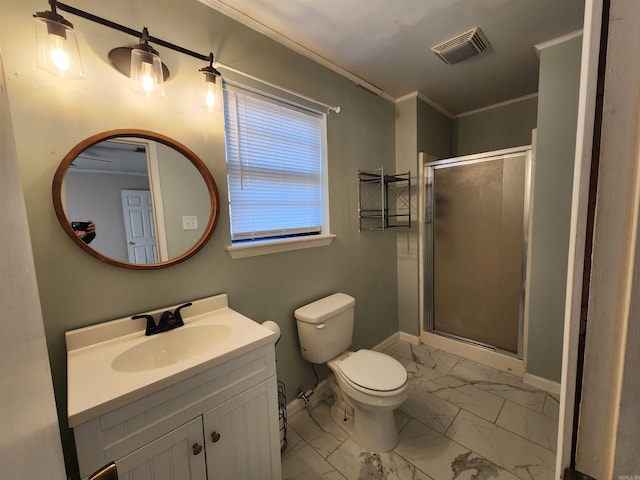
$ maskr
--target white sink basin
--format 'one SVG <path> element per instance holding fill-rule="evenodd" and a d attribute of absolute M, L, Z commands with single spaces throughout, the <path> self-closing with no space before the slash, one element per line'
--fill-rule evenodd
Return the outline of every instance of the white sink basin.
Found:
<path fill-rule="evenodd" d="M 204 354 L 214 347 L 221 344 L 231 335 L 232 331 L 230 327 L 225 325 L 209 325 L 182 327 L 170 331 L 157 334 L 119 354 L 111 363 L 113 370 L 120 372 L 139 372 L 152 370 L 172 365 Z"/>
<path fill-rule="evenodd" d="M 185 326 L 148 337 L 144 336 L 146 321 L 131 321 L 131 315 L 65 332 L 67 356 L 68 420 L 72 428 L 93 419 L 230 361 L 277 340 L 277 334 L 272 330 L 229 308 L 226 293 L 191 301 L 193 305 L 182 313 Z M 157 317 L 165 311 L 177 308 L 180 304 L 146 312 Z"/>

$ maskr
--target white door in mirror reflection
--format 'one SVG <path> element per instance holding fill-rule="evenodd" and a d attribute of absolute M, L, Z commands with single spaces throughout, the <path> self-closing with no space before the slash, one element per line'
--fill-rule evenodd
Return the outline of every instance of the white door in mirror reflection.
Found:
<path fill-rule="evenodd" d="M 128 262 L 136 264 L 152 264 L 158 262 L 157 245 L 155 236 L 154 215 L 150 190 L 121 190 L 124 223 L 128 254 Z"/>

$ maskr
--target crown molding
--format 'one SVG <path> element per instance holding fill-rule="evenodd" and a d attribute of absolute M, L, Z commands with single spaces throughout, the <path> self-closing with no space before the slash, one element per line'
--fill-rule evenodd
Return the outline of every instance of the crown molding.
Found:
<path fill-rule="evenodd" d="M 494 104 L 458 114 L 457 113 L 456 118 L 460 118 L 490 110 L 501 107 L 538 97 L 538 93 L 533 93 L 535 94 L 530 94 Z"/>
<path fill-rule="evenodd" d="M 552 39 L 551 40 L 534 45 L 535 50 L 537 55 L 539 56 L 540 51 L 550 47 L 558 45 L 563 43 L 572 39 L 583 35 L 583 31 L 584 30 L 580 29 L 573 32 L 568 33 L 559 37 Z"/>
<path fill-rule="evenodd" d="M 433 108 L 439 112 L 452 119 L 456 116 L 450 112 L 436 102 L 432 100 L 425 95 L 419 91 L 415 91 L 397 98 L 394 101 L 396 104 L 404 101 L 410 99 L 414 98 L 419 99 Z"/>
<path fill-rule="evenodd" d="M 378 87 L 346 70 L 297 42 L 277 32 L 256 20 L 237 10 L 222 0 L 197 0 L 201 3 L 233 19 L 259 33 L 275 41 L 301 55 L 308 58 L 351 81 L 358 87 L 361 87 L 394 103 L 396 99 Z"/>

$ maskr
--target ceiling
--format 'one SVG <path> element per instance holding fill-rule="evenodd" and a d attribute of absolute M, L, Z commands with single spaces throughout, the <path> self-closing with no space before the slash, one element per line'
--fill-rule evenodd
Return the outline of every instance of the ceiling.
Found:
<path fill-rule="evenodd" d="M 144 143 L 138 144 L 131 142 L 114 141 L 106 140 L 90 146 L 81 152 L 73 161 L 68 171 L 77 172 L 97 173 L 110 172 L 123 174 L 147 176 L 147 155 Z"/>
<path fill-rule="evenodd" d="M 580 30 L 583 23 L 584 0 L 291 0 L 199 0 L 204 3 L 343 74 L 355 82 L 388 98 L 395 99 L 418 92 L 442 111 L 454 115 L 536 93 L 538 80 L 538 56 L 534 46 Z M 490 44 L 489 48 L 473 58 L 457 64 L 446 64 L 430 51 L 431 47 L 464 33 L 474 27 L 480 27 Z"/>

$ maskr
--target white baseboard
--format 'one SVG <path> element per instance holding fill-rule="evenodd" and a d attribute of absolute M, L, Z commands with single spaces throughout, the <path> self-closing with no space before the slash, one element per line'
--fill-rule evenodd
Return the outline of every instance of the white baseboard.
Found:
<path fill-rule="evenodd" d="M 371 350 L 376 351 L 382 351 L 396 343 L 400 340 L 400 332 L 396 332 L 375 346 L 371 348 Z"/>
<path fill-rule="evenodd" d="M 413 345 L 419 345 L 420 343 L 420 338 L 417 336 L 404 332 L 400 331 L 399 334 L 399 340 L 402 341 L 406 342 Z"/>
<path fill-rule="evenodd" d="M 528 385 L 532 386 L 545 391 L 551 394 L 557 395 L 559 396 L 561 392 L 561 387 L 560 383 L 545 378 L 530 374 L 526 372 L 523 378 L 523 382 Z"/>

